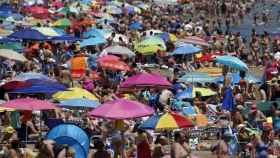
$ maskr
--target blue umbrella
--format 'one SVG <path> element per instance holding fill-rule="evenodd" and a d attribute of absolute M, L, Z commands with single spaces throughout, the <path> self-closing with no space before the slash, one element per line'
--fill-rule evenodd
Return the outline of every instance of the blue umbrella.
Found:
<path fill-rule="evenodd" d="M 100 36 L 98 37 L 103 37 L 105 38 L 109 33 L 110 35 L 112 31 L 108 29 L 101 29 L 93 28 L 87 32 L 85 32 L 83 36 L 86 38 Z"/>
<path fill-rule="evenodd" d="M 218 63 L 228 66 L 228 67 L 240 70 L 244 70 L 247 71 L 248 69 L 247 65 L 245 64 L 247 63 L 245 63 L 236 57 L 232 56 L 217 56 L 215 60 Z"/>
<path fill-rule="evenodd" d="M 47 80 L 53 80 L 51 79 L 47 76 L 43 74 L 39 73 L 29 72 L 25 73 L 20 73 L 20 74 L 16 76 L 14 80 L 20 81 L 24 81 L 32 79 Z"/>
<path fill-rule="evenodd" d="M 188 88 L 183 91 L 183 92 L 176 94 L 176 96 L 174 96 L 178 99 L 192 99 L 193 97 L 192 93 L 193 89 L 193 87 L 188 87 Z"/>
<path fill-rule="evenodd" d="M 160 37 L 160 38 L 166 42 L 169 41 L 169 33 L 165 32 L 161 34 Z"/>
<path fill-rule="evenodd" d="M 202 49 L 194 46 L 190 44 L 187 44 L 183 46 L 176 49 L 174 49 L 176 50 L 172 52 L 171 55 L 185 55 L 194 54 L 199 52 L 203 50 Z"/>
<path fill-rule="evenodd" d="M 67 34 L 55 37 L 52 37 L 51 40 L 54 41 L 77 41 L 81 39 L 75 37 L 71 35 L 65 35 Z"/>
<path fill-rule="evenodd" d="M 34 29 L 26 28 L 27 29 L 22 29 L 13 33 L 8 36 L 8 38 L 20 39 L 25 40 L 39 40 L 39 41 L 51 39 L 51 37 L 46 36 L 41 33 L 38 31 Z"/>
<path fill-rule="evenodd" d="M 252 74 L 248 73 L 250 74 L 246 74 L 245 79 L 246 80 L 252 83 L 255 83 L 260 84 L 262 82 L 261 79 L 258 78 Z M 241 78 L 239 74 L 240 73 L 228 73 L 230 74 L 226 74 L 230 77 L 233 84 L 239 84 L 239 82 Z M 218 77 L 215 81 L 219 83 L 223 83 L 224 81 L 224 76 L 219 76 L 221 77 Z"/>
<path fill-rule="evenodd" d="M 59 106 L 66 107 L 79 107 L 84 108 L 82 107 L 87 108 L 95 108 L 99 105 L 101 104 L 99 102 L 95 100 L 85 99 L 68 99 L 70 100 L 65 100 L 61 102 L 60 102 Z"/>
<path fill-rule="evenodd" d="M 138 22 L 133 22 L 135 23 L 130 24 L 128 28 L 131 30 L 142 30 L 143 28 L 142 24 Z"/>
<path fill-rule="evenodd" d="M 80 44 L 80 46 L 81 48 L 89 46 L 93 46 L 103 44 L 107 42 L 106 39 L 98 36 L 99 37 L 93 37 L 86 39 L 83 40 Z"/>
<path fill-rule="evenodd" d="M 57 144 L 64 145 L 66 144 L 75 150 L 75 158 L 87 158 L 87 156 L 89 152 L 89 147 L 90 141 L 88 136 L 84 130 L 77 126 L 72 124 L 61 124 L 57 126 L 56 126 L 50 130 L 45 139 L 54 140 Z"/>
<path fill-rule="evenodd" d="M 6 4 L 2 4 L 0 7 L 0 11 L 7 12 L 16 12 L 16 10 L 11 6 L 13 5 Z"/>
<path fill-rule="evenodd" d="M 210 83 L 215 81 L 215 78 L 214 78 L 210 76 L 206 73 L 194 72 L 189 72 L 191 73 L 187 73 L 183 76 L 178 79 L 180 81 L 178 82 L 193 83 L 193 82 L 200 83 L 208 83 L 206 82 Z"/>
<path fill-rule="evenodd" d="M 7 43 L 18 42 L 21 40 L 9 38 L 4 37 L 6 38 L 0 38 L 0 43 Z"/>
<path fill-rule="evenodd" d="M 63 85 L 57 82 L 49 80 L 45 80 L 31 79 L 32 80 L 28 80 L 25 82 L 31 83 L 31 87 L 29 87 L 17 89 L 9 93 L 15 93 L 32 94 L 40 93 L 45 94 L 51 94 L 55 93 L 59 91 L 63 91 L 66 90 L 66 87 Z"/>

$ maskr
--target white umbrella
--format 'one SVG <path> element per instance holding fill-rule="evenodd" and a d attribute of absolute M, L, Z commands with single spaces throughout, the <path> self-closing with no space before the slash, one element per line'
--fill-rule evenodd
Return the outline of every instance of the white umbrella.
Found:
<path fill-rule="evenodd" d="M 121 46 L 117 45 L 115 46 L 110 46 L 106 48 L 101 52 L 101 56 L 107 55 L 110 54 L 122 55 L 126 55 L 130 57 L 135 56 L 135 53 L 131 51 L 131 50 L 126 47 Z"/>
<path fill-rule="evenodd" d="M 13 60 L 19 61 L 23 62 L 28 60 L 21 54 L 20 54 L 13 50 L 7 49 L 0 49 L 0 57 L 1 57 Z"/>

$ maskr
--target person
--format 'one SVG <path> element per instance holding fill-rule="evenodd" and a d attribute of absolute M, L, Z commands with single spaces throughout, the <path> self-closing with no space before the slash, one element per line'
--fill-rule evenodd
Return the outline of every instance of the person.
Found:
<path fill-rule="evenodd" d="M 279 132 L 280 132 L 280 111 L 278 110 L 279 104 L 278 106 L 277 102 L 274 102 L 271 107 L 271 111 L 273 123 L 273 128 L 276 133 Z"/>
<path fill-rule="evenodd" d="M 167 145 L 167 141 L 165 137 L 161 135 L 158 135 L 155 141 L 155 144 L 153 149 L 152 158 L 161 158 L 165 156 L 164 146 Z"/>
<path fill-rule="evenodd" d="M 151 153 L 151 148 L 149 143 L 147 134 L 141 129 L 138 129 L 137 133 L 137 137 L 135 139 L 137 147 L 137 158 L 151 158 L 152 154 Z"/>
<path fill-rule="evenodd" d="M 190 148 L 186 143 L 185 137 L 184 133 L 178 131 L 174 133 L 174 138 L 175 142 L 172 144 L 171 149 L 171 153 L 170 151 L 171 158 L 186 158 L 190 157 L 191 152 Z"/>
<path fill-rule="evenodd" d="M 94 146 L 96 149 L 96 151 L 91 158 L 111 158 L 111 156 L 109 152 L 104 149 L 105 146 L 103 142 L 101 141 L 103 140 L 97 140 L 94 142 Z"/>
<path fill-rule="evenodd" d="M 221 141 L 220 139 L 217 143 L 217 144 L 214 145 L 211 150 L 216 156 L 218 158 L 229 158 L 229 148 L 228 143 L 230 140 L 232 136 L 232 134 L 227 131 L 223 134 Z M 220 137 L 219 133 L 218 136 L 219 137 Z"/>
<path fill-rule="evenodd" d="M 263 125 L 262 127 L 263 122 L 267 121 L 266 120 L 266 119 L 265 115 L 261 111 L 257 109 L 257 105 L 255 104 L 253 104 L 251 108 L 251 110 L 249 114 L 248 115 L 248 122 L 253 128 L 257 128 L 262 129 Z"/>

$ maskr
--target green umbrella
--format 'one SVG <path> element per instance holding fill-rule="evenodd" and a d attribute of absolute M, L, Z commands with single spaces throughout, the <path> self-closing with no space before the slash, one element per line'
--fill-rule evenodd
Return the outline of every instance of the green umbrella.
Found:
<path fill-rule="evenodd" d="M 150 37 L 145 39 L 141 42 L 135 45 L 135 50 L 138 52 L 143 54 L 144 55 L 150 55 L 156 53 L 159 49 L 160 51 L 164 51 L 166 50 L 166 46 L 164 42 L 161 38 L 155 37 Z"/>
<path fill-rule="evenodd" d="M 53 25 L 54 27 L 65 28 L 69 27 L 71 25 L 71 21 L 69 19 L 65 18 L 61 19 L 60 19 L 54 22 Z"/>
<path fill-rule="evenodd" d="M 70 13 L 74 13 L 78 14 L 79 12 L 76 8 L 70 7 L 64 7 L 57 10 L 58 13 L 66 15 L 66 14 Z"/>
<path fill-rule="evenodd" d="M 0 44 L 0 49 L 7 49 L 18 50 L 23 48 L 21 44 L 19 43 L 7 43 L 3 44 Z"/>

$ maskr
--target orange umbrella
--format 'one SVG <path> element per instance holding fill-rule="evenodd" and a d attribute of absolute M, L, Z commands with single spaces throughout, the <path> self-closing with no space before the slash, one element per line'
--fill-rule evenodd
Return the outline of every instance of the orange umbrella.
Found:
<path fill-rule="evenodd" d="M 130 69 L 130 67 L 125 63 L 121 61 L 103 61 L 105 62 L 100 62 L 100 66 L 105 69 L 114 70 L 129 71 Z"/>

